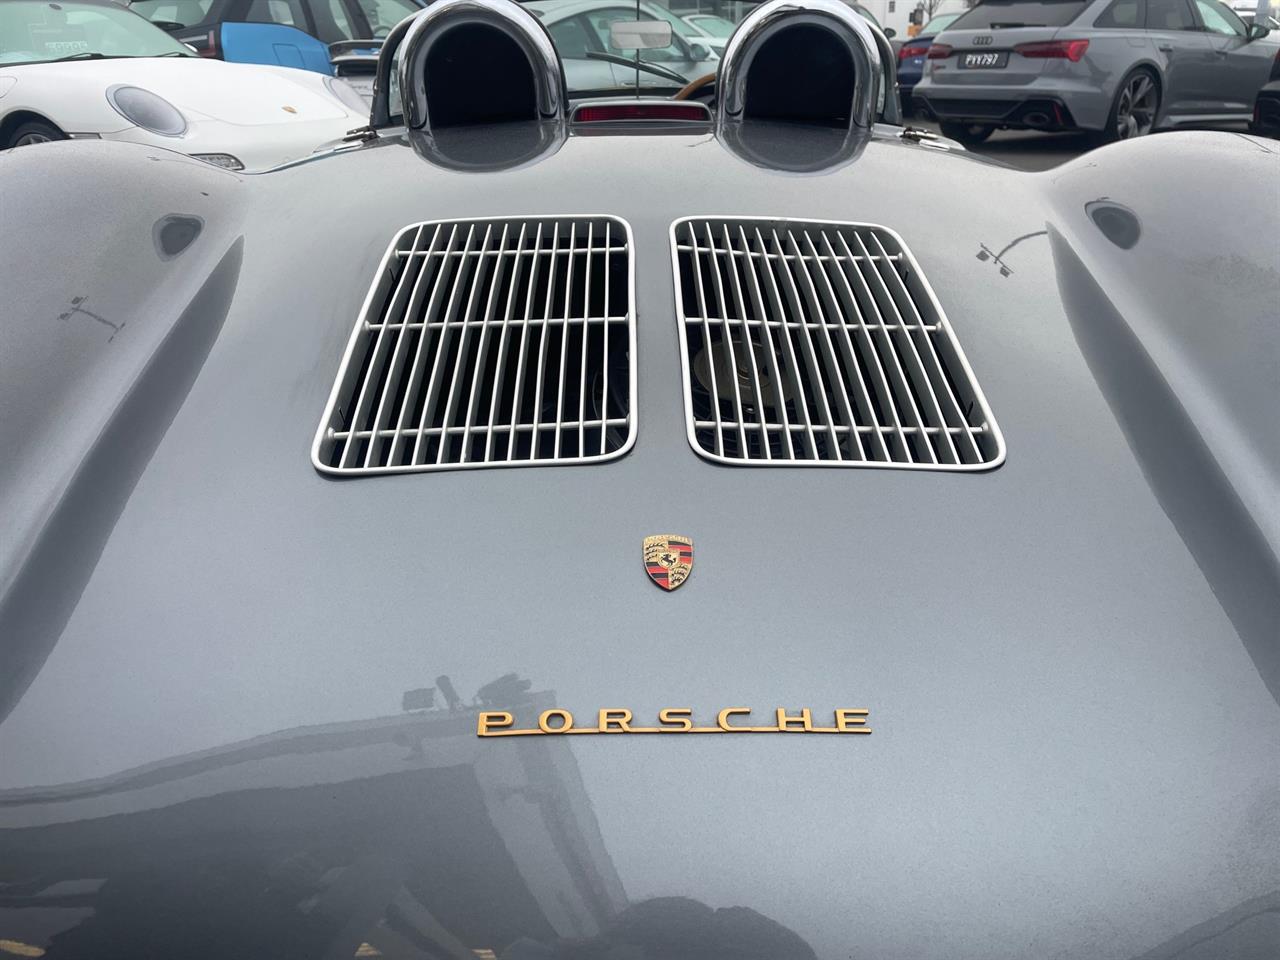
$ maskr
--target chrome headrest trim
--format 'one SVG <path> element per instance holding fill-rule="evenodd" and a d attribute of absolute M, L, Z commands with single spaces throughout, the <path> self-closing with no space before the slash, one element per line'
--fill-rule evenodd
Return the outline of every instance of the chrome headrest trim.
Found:
<path fill-rule="evenodd" d="M 425 65 L 427 56 L 434 45 L 446 37 L 451 28 L 468 24 L 484 24 L 503 31 L 518 44 L 533 66 L 536 104 L 540 120 L 564 120 L 567 112 L 567 93 L 562 63 L 550 36 L 539 20 L 513 0 L 438 0 L 414 17 L 405 37 L 398 72 L 404 122 L 409 129 L 429 129 L 429 121 L 425 83 Z"/>
<path fill-rule="evenodd" d="M 729 40 L 719 66 L 717 118 L 721 123 L 743 120 L 746 102 L 746 88 L 750 65 L 766 40 L 781 30 L 801 24 L 810 24 L 826 28 L 845 43 L 853 60 L 857 75 L 850 115 L 852 125 L 869 129 L 875 121 L 886 68 L 881 44 L 872 25 L 852 8 L 839 0 L 769 0 L 744 18 Z M 887 39 L 882 46 L 888 48 Z"/>

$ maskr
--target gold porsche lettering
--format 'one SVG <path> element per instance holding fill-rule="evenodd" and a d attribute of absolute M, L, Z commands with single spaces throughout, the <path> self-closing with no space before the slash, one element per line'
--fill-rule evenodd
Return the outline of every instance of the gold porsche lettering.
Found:
<path fill-rule="evenodd" d="M 810 731 L 812 727 L 811 711 L 807 708 L 802 709 L 799 716 L 789 716 L 784 708 L 778 708 L 776 712 L 777 726 L 780 731 L 799 730 Z M 795 726 L 800 723 L 799 727 Z"/>
<path fill-rule="evenodd" d="M 718 714 L 717 719 L 717 726 L 721 731 L 732 732 L 735 728 L 729 725 L 728 721 L 731 716 L 738 715 L 745 715 L 750 713 L 750 708 L 735 707 L 722 709 Z"/>
<path fill-rule="evenodd" d="M 571 713 L 567 711 L 558 709 L 551 709 L 543 712 L 539 717 L 538 724 L 540 731 L 545 734 L 564 733 L 573 729 L 574 721 Z M 551 724 L 552 719 L 556 719 L 557 723 L 554 727 Z"/>
<path fill-rule="evenodd" d="M 692 708 L 664 708 L 658 712 L 658 726 L 636 725 L 631 710 L 623 708 L 602 708 L 597 713 L 597 725 L 593 727 L 576 726 L 573 714 L 565 709 L 542 710 L 535 727 L 516 727 L 514 715 L 507 711 L 481 711 L 477 719 L 477 736 L 494 737 L 593 734 L 664 734 L 695 733 L 700 734 L 787 733 L 869 734 L 873 731 L 866 725 L 870 710 L 859 708 L 834 709 L 832 726 L 817 725 L 809 707 L 792 712 L 780 707 L 772 711 L 774 722 L 766 725 L 752 725 L 749 720 L 752 710 L 747 707 L 728 707 L 717 712 L 715 725 L 697 725 Z"/>
<path fill-rule="evenodd" d="M 598 714 L 598 726 L 601 733 L 618 732 L 630 732 L 629 724 L 632 718 L 632 711 L 625 709 L 601 709 Z"/>
<path fill-rule="evenodd" d="M 659 711 L 659 721 L 664 727 L 680 731 L 687 732 L 693 729 L 692 715 L 693 711 L 687 708 L 667 708 Z"/>

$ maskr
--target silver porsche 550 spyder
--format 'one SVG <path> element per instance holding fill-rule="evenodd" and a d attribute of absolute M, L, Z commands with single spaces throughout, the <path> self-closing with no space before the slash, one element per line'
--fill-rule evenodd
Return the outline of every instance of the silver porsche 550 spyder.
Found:
<path fill-rule="evenodd" d="M 232 173 L 149 146 L 79 141 L 0 154 L 0 956 L 662 960 L 705 958 L 1263 958 L 1280 943 L 1280 283 L 1275 144 L 1245 136 L 1180 132 L 1107 147 L 1042 175 L 1015 172 L 898 122 L 892 51 L 879 31 L 837 0 L 772 0 L 742 20 L 713 76 L 686 81 L 644 64 L 631 91 L 566 90 L 560 54 L 540 20 L 510 0 L 440 0 L 395 29 L 383 50 L 371 119 L 344 148 L 257 176 Z M 651 23 L 616 24 L 616 49 L 661 42 Z"/>

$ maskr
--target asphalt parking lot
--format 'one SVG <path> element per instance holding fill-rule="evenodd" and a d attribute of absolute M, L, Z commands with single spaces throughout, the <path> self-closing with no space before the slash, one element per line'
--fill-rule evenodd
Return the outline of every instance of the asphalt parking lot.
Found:
<path fill-rule="evenodd" d="M 1099 146 L 1098 139 L 1086 133 L 1045 133 L 1021 130 L 998 130 L 986 141 L 977 147 L 969 148 L 972 152 L 996 159 L 1015 167 L 1030 171 L 1048 170 Z M 938 132 L 938 123 L 915 116 L 905 120 L 909 125 Z M 1246 130 L 1242 124 L 1235 127 L 1223 127 L 1225 131 L 1240 133 Z"/>
<path fill-rule="evenodd" d="M 1086 133 L 1044 133 L 1032 131 L 998 130 L 987 141 L 971 150 L 976 153 L 996 159 L 1019 168 L 1031 171 L 1047 170 L 1091 150 L 1098 142 Z M 906 120 L 910 125 L 938 132 L 938 124 L 917 116 Z"/>

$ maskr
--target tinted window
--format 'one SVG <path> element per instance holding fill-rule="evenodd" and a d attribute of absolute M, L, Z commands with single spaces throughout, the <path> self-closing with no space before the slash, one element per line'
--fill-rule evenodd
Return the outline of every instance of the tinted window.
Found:
<path fill-rule="evenodd" d="M 1089 4 L 1080 0 L 1049 0 L 1045 2 L 1029 2 L 1025 0 L 989 0 L 962 14 L 948 29 L 961 30 L 997 29 L 1030 26 L 1064 26 L 1073 21 Z"/>
<path fill-rule="evenodd" d="M 1227 8 L 1214 0 L 1196 0 L 1196 6 L 1203 24 L 1208 31 L 1229 36 L 1242 36 L 1247 32 L 1243 23 L 1237 15 Z"/>
<path fill-rule="evenodd" d="M 1145 0 L 1116 0 L 1095 22 L 1095 27 L 1104 28 L 1116 28 L 1141 29 L 1146 19 Z"/>
<path fill-rule="evenodd" d="M 216 19 L 216 11 L 212 16 L 213 0 L 135 0 L 128 8 L 158 24 L 168 25 L 174 24 L 186 27 Z"/>
<path fill-rule="evenodd" d="M 273 23 L 293 26 L 305 31 L 307 30 L 306 20 L 299 0 L 253 0 L 244 20 L 251 22 Z"/>
<path fill-rule="evenodd" d="M 343 39 L 353 39 L 356 35 L 351 25 L 349 17 L 340 0 L 327 0 L 327 16 L 335 29 Z M 318 20 L 322 19 L 317 15 Z"/>
<path fill-rule="evenodd" d="M 1148 29 L 1157 30 L 1196 30 L 1197 27 L 1186 0 L 1148 0 L 1146 24 Z"/>
<path fill-rule="evenodd" d="M 549 26 L 549 33 L 562 59 L 586 59 L 587 51 L 592 49 L 586 29 L 579 17 L 572 17 Z"/>
<path fill-rule="evenodd" d="M 359 6 L 371 26 L 374 38 L 385 38 L 391 29 L 404 18 L 416 12 L 421 8 L 410 0 L 357 0 Z"/>

